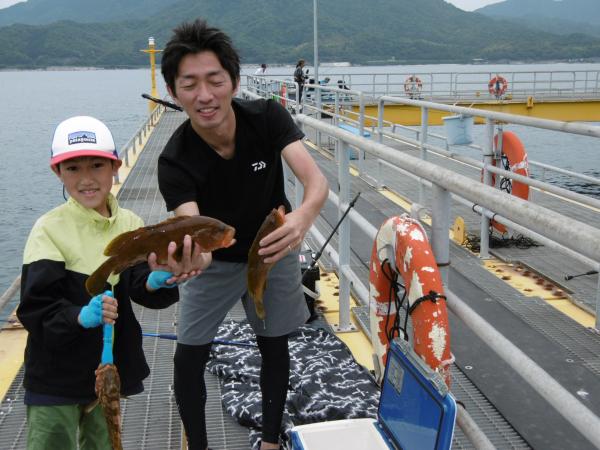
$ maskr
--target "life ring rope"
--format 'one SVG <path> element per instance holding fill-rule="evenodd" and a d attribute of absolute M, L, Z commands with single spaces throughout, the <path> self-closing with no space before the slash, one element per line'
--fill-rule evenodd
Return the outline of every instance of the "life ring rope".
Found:
<path fill-rule="evenodd" d="M 439 299 L 446 301 L 446 296 L 442 295 L 432 290 L 427 294 L 422 296 L 417 299 L 415 299 L 413 303 L 409 307 L 408 313 L 411 314 L 414 310 L 420 303 L 428 300 L 434 302 L 432 303 L 436 303 Z"/>
<path fill-rule="evenodd" d="M 494 138 L 494 144 L 497 148 L 501 142 L 502 164 L 504 169 L 516 174 L 529 177 L 529 169 L 527 153 L 525 147 L 516 134 L 510 131 L 503 131 L 501 141 L 498 133 Z M 500 183 L 500 189 L 505 191 L 510 194 L 525 200 L 529 200 L 529 185 L 519 181 L 502 177 Z M 497 222 L 492 219 L 490 222 L 493 228 L 502 234 L 507 233 L 507 227 Z M 492 181 L 495 185 L 495 176 L 492 174 Z M 492 164 L 496 165 L 495 160 Z"/>
<path fill-rule="evenodd" d="M 385 221 L 379 229 L 374 242 L 371 256 L 369 293 L 371 338 L 380 368 L 385 367 L 387 351 L 390 341 L 396 336 L 407 338 L 408 318 L 411 318 L 413 335 L 412 340 L 414 351 L 434 370 L 440 371 L 449 385 L 450 375 L 447 365 L 452 358 L 450 351 L 450 331 L 447 311 L 441 276 L 424 229 L 418 221 L 405 214 L 392 217 Z M 403 295 L 398 295 L 401 285 L 404 289 Z M 404 325 L 400 325 L 400 320 L 404 318 Z M 402 318 L 401 310 L 406 312 Z"/>

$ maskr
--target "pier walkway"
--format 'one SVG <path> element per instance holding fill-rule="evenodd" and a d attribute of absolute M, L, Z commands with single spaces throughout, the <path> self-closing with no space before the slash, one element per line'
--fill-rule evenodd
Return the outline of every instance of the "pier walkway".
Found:
<path fill-rule="evenodd" d="M 600 335 L 567 316 L 538 296 L 532 296 L 512 286 L 462 244 L 450 243 L 449 287 L 507 338 L 520 348 L 595 413 L 600 416 Z M 582 449 L 595 448 L 523 380 L 522 376 L 505 363 L 455 315 L 450 314 L 452 350 L 457 359 L 452 369 L 452 391 L 496 448 Z M 172 389 L 172 358 L 175 347 L 174 341 L 145 337 L 144 347 L 151 370 L 144 393 L 123 401 L 123 435 L 125 449 L 182 449 L 182 432 Z M 354 209 L 376 229 L 386 218 L 405 212 L 404 208 L 418 198 L 418 185 L 409 177 L 369 157 L 361 163 L 362 176 L 352 176 L 350 190 L 352 195 L 362 192 Z M 166 111 L 161 117 L 119 193 L 119 200 L 124 207 L 134 210 L 148 224 L 166 219 L 167 213 L 156 183 L 156 160 L 166 141 L 185 116 L 181 113 Z M 499 262 L 518 262 L 560 288 L 589 311 L 594 312 L 597 276 L 581 277 L 564 283 L 564 271 L 577 272 L 584 267 L 578 262 L 543 246 L 522 249 L 514 246 L 490 249 Z M 215 449 L 244 450 L 249 448 L 248 431 L 234 422 L 221 407 L 219 379 L 207 373 L 205 378 L 209 389 L 207 410 L 210 446 Z M 0 448 L 25 449 L 25 415 L 22 400 L 21 376 L 18 376 L 0 405 Z M 136 312 L 145 333 L 176 333 L 177 304 L 170 308 L 156 311 L 139 308 Z M 367 286 L 372 239 L 352 224 L 351 265 L 353 270 Z M 531 202 L 559 209 L 561 213 L 600 227 L 600 211 L 570 203 L 556 205 L 554 197 L 534 190 Z M 337 193 L 339 172 L 330 147 L 317 148 L 315 134 L 307 131 L 307 147 L 328 179 L 332 190 Z M 328 201 L 315 225 L 322 235 L 328 236 L 338 219 L 338 209 Z M 452 216 L 464 217 L 468 234 L 479 235 L 479 216 L 463 205 L 453 201 Z M 479 170 L 430 153 L 428 161 L 479 180 Z M 368 333 L 368 305 L 359 305 L 352 310 L 360 332 Z M 457 449 L 474 448 L 457 426 L 453 446 Z M 400 152 L 415 153 L 414 147 L 390 141 L 385 141 Z M 334 264 L 325 253 L 320 263 L 323 271 L 334 271 Z M 306 241 L 314 252 L 320 248 L 317 242 L 309 236 Z M 243 319 L 243 311 L 235 309 L 229 316 L 234 319 Z M 331 246 L 338 249 L 337 236 L 333 236 Z M 386 186 L 378 190 L 375 180 Z M 427 187 L 424 196 L 431 196 Z M 288 187 L 293 198 L 293 187 Z"/>

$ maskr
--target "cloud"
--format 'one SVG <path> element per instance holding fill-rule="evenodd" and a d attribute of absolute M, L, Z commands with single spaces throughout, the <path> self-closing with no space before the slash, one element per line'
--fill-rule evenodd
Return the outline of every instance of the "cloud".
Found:
<path fill-rule="evenodd" d="M 14 4 L 25 1 L 27 0 L 0 0 L 0 9 L 6 8 Z"/>
<path fill-rule="evenodd" d="M 444 0 L 448 3 L 450 3 L 457 7 L 466 11 L 472 11 L 476 9 L 480 8 L 489 4 L 498 3 L 505 0 Z"/>

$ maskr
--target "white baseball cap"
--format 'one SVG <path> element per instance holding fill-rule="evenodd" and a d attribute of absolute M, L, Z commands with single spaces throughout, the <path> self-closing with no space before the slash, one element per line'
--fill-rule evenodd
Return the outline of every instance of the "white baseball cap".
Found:
<path fill-rule="evenodd" d="M 65 120 L 58 125 L 55 130 L 51 149 L 51 159 L 50 164 L 53 166 L 65 160 L 82 156 L 92 156 L 103 157 L 115 160 L 119 159 L 111 132 L 105 124 L 99 120 L 89 116 L 76 116 Z"/>

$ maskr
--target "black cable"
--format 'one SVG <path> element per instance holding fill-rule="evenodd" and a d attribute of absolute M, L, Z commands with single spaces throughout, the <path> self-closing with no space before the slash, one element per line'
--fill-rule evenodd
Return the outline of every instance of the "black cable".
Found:
<path fill-rule="evenodd" d="M 504 248 L 515 247 L 521 249 L 528 249 L 526 248 L 541 246 L 541 244 L 532 239 L 522 235 L 517 235 L 510 238 L 502 236 L 503 237 L 498 237 L 494 234 L 490 233 L 489 238 L 489 248 Z M 464 246 L 476 254 L 480 251 L 480 236 L 473 234 L 467 234 L 464 244 Z"/>
<path fill-rule="evenodd" d="M 183 109 L 179 106 L 173 103 L 160 99 L 153 97 L 147 94 L 143 93 L 141 96 L 146 99 L 150 100 L 154 102 L 178 111 L 183 111 Z"/>
<path fill-rule="evenodd" d="M 500 190 L 507 192 L 509 194 L 511 194 L 512 190 L 512 181 L 510 178 L 502 177 L 500 181 Z M 510 171 L 510 163 L 507 157 L 503 154 L 501 157 L 501 163 L 504 170 L 509 171 Z"/>
<path fill-rule="evenodd" d="M 400 310 L 408 308 L 403 308 L 406 297 L 406 291 L 405 286 L 398 282 L 398 272 L 393 270 L 387 258 L 381 264 L 381 271 L 390 283 L 390 289 L 388 295 L 388 307 L 385 324 L 386 336 L 389 343 L 397 336 L 399 337 L 401 331 L 403 339 L 408 340 L 407 326 L 408 312 L 407 310 L 405 317 L 404 327 L 400 327 Z M 389 321 L 391 309 L 392 299 L 396 310 L 394 321 L 391 326 Z M 400 287 L 405 291 L 401 299 L 398 293 Z M 386 267 L 388 267 L 391 273 L 386 272 Z"/>

